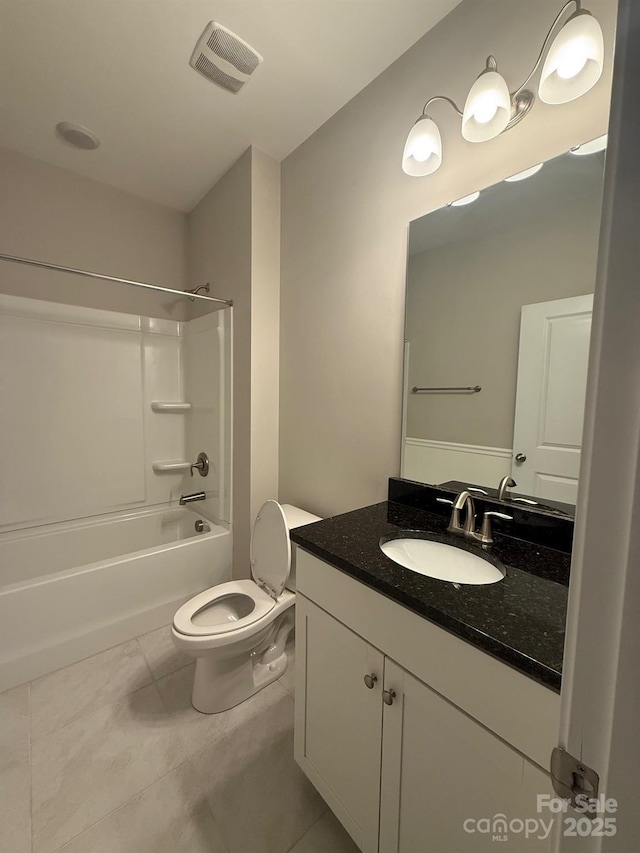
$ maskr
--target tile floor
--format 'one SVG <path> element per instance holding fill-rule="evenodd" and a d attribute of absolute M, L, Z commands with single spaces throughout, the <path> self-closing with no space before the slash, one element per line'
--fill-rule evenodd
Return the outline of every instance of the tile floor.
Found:
<path fill-rule="evenodd" d="M 173 647 L 168 628 L 163 628 L 0 694 L 0 853 L 288 853 L 358 853 L 355 846 L 293 761 L 293 645 L 288 649 L 291 663 L 283 677 L 238 707 L 218 715 L 200 715 L 189 704 L 194 662 Z"/>

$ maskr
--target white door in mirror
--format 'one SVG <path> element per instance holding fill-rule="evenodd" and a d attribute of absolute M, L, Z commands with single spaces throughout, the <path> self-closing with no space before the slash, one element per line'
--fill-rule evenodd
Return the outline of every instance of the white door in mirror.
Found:
<path fill-rule="evenodd" d="M 514 437 L 514 464 L 511 472 L 518 485 L 518 492 L 541 498 L 575 504 L 576 500 L 582 440 L 593 296 L 587 295 L 523 306 L 522 310 Z"/>
<path fill-rule="evenodd" d="M 380 547 L 384 554 L 400 565 L 417 573 L 436 579 L 456 583 L 474 585 L 483 585 L 496 583 L 504 578 L 504 573 L 497 566 L 477 555 L 456 547 L 426 539 L 398 538 L 381 543 Z"/>

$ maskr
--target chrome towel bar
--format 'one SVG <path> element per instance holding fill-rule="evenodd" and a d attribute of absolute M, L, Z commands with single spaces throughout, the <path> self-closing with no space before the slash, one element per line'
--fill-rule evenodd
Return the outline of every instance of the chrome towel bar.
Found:
<path fill-rule="evenodd" d="M 474 386 L 465 386 L 443 387 L 423 387 L 413 386 L 410 393 L 419 393 L 426 392 L 430 393 L 451 392 L 478 393 L 482 390 L 480 385 L 476 385 Z"/>

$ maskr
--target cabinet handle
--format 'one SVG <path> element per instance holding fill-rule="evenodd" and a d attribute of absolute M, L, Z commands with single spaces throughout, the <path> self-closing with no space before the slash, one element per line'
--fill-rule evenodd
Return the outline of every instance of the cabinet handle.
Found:
<path fill-rule="evenodd" d="M 364 683 L 368 689 L 373 689 L 377 681 L 377 676 L 373 673 L 364 675 Z"/>
<path fill-rule="evenodd" d="M 384 703 L 388 705 L 392 705 L 394 700 L 396 696 L 396 692 L 392 689 L 388 690 L 384 690 L 382 694 L 383 699 Z"/>

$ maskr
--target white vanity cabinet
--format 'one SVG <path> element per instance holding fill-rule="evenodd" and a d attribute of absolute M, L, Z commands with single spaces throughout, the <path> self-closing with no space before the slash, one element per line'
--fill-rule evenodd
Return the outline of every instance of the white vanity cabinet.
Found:
<path fill-rule="evenodd" d="M 382 723 L 382 691 L 384 656 L 379 651 L 307 599 L 297 598 L 296 653 L 305 664 L 297 669 L 296 692 L 297 700 L 295 738 L 296 758 L 310 779 L 361 849 L 367 852 L 377 850 L 381 763 Z M 365 684 L 364 675 L 371 677 L 371 690 Z"/>
<path fill-rule="evenodd" d="M 550 777 L 534 762 L 547 762 L 557 731 L 559 696 L 309 554 L 299 550 L 297 560 L 295 758 L 364 853 L 451 853 L 496 850 L 494 835 L 505 835 L 497 815 L 504 815 L 508 821 L 544 818 L 547 825 L 552 815 L 536 812 L 536 794 L 551 794 Z M 537 840 L 509 831 L 509 850 L 549 851 L 551 839 Z M 515 725 L 499 727 L 511 715 L 519 715 Z M 487 818 L 498 832 L 482 832 L 489 824 L 475 822 Z M 463 685 L 457 690 L 442 691 L 449 685 Z"/>

